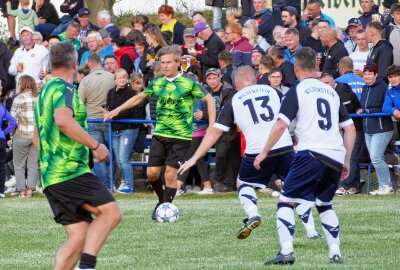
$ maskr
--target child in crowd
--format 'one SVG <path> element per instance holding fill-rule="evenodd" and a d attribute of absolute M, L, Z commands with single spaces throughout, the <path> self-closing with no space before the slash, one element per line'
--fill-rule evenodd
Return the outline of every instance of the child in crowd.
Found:
<path fill-rule="evenodd" d="M 36 25 L 40 24 L 39 23 L 39 20 L 35 11 L 30 8 L 30 0 L 20 0 L 21 9 L 13 10 L 11 8 L 11 4 L 8 0 L 7 5 L 7 12 L 9 15 L 17 17 L 18 21 L 18 33 L 20 33 L 21 29 L 24 27 L 29 27 L 30 29 L 34 29 Z"/>

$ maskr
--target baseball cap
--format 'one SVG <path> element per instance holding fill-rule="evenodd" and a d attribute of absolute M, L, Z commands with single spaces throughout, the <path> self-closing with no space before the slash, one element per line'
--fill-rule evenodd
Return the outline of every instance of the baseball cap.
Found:
<path fill-rule="evenodd" d="M 105 29 L 103 28 L 98 31 L 102 39 L 106 38 L 106 37 L 110 36 L 111 33 Z"/>
<path fill-rule="evenodd" d="M 356 26 L 361 25 L 361 23 L 359 19 L 357 18 L 351 18 L 348 22 L 348 26 L 352 26 L 350 25 Z"/>
<path fill-rule="evenodd" d="M 184 36 L 195 36 L 193 34 L 194 28 L 186 28 L 184 31 Z"/>
<path fill-rule="evenodd" d="M 79 17 L 86 15 L 91 15 L 91 14 L 88 8 L 84 7 L 83 7 L 79 9 L 78 14 Z"/>
<path fill-rule="evenodd" d="M 26 26 L 22 28 L 20 32 L 21 35 L 23 31 L 27 31 L 31 33 L 35 32 L 30 28 L 31 27 Z"/>
<path fill-rule="evenodd" d="M 193 36 L 197 36 L 198 33 L 205 30 L 205 29 L 209 28 L 209 25 L 205 22 L 198 22 L 195 26 L 193 31 L 192 34 Z"/>
<path fill-rule="evenodd" d="M 263 49 L 258 46 L 256 47 L 252 50 L 252 53 L 258 52 L 259 53 L 262 55 L 265 55 L 266 53 Z"/>
<path fill-rule="evenodd" d="M 221 75 L 221 71 L 219 69 L 215 68 L 211 68 L 207 70 L 206 73 L 206 77 L 211 74 L 220 75 Z"/>
<path fill-rule="evenodd" d="M 297 17 L 299 16 L 298 13 L 297 9 L 295 7 L 291 6 L 287 6 L 283 8 L 282 11 L 284 11 L 288 12 L 291 16 L 295 15 Z"/>

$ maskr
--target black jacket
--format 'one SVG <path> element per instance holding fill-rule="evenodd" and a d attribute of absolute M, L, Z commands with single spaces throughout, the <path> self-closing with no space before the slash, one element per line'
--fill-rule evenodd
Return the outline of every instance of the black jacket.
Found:
<path fill-rule="evenodd" d="M 173 43 L 179 45 L 183 45 L 184 43 L 184 31 L 186 27 L 181 23 L 178 21 L 177 21 L 174 26 L 173 33 Z M 159 26 L 161 30 L 162 25 L 160 24 Z"/>
<path fill-rule="evenodd" d="M 226 65 L 225 71 L 221 79 L 221 81 L 227 82 L 229 84 L 233 86 L 232 75 L 233 69 L 233 65 L 231 64 L 227 66 Z"/>
<path fill-rule="evenodd" d="M 280 65 L 279 68 L 281 70 L 282 76 L 282 85 L 289 87 L 289 88 L 295 85 L 296 81 L 296 76 L 294 72 L 294 68 L 293 64 L 288 61 L 286 61 Z"/>
<path fill-rule="evenodd" d="M 5 44 L 1 43 L 0 44 L 0 75 L 1 85 L 3 89 L 2 95 L 6 94 L 8 90 L 11 90 L 13 85 L 15 81 L 14 77 L 8 74 L 8 70 L 12 56 L 11 52 Z"/>
<path fill-rule="evenodd" d="M 389 66 L 392 65 L 393 61 L 393 48 L 389 41 L 381 39 L 373 48 L 368 58 L 367 59 L 367 64 L 374 63 L 377 65 L 378 69 L 378 75 L 386 81 L 387 79 L 386 71 Z"/>
<path fill-rule="evenodd" d="M 116 108 L 124 103 L 129 99 L 135 95 L 135 93 L 129 85 L 125 85 L 125 87 L 117 90 L 116 92 L 116 87 L 110 89 L 107 95 L 107 99 L 106 104 L 108 110 L 112 110 Z M 138 119 L 137 112 L 137 108 L 134 107 L 127 110 L 120 112 L 118 116 L 114 117 L 115 120 L 120 119 Z M 111 130 L 115 131 L 131 129 L 138 128 L 140 124 L 118 123 L 114 123 Z"/>
<path fill-rule="evenodd" d="M 272 44 L 273 40 L 272 32 L 273 30 L 273 17 L 271 11 L 267 8 L 266 8 L 259 13 L 255 13 L 249 18 L 254 19 L 258 22 L 258 35 L 264 37 L 269 44 Z"/>
<path fill-rule="evenodd" d="M 375 83 L 371 85 L 364 85 L 363 88 L 361 100 L 361 107 L 364 111 L 364 113 L 381 113 L 385 98 L 388 86 L 379 76 Z M 386 117 L 363 117 L 363 129 L 365 133 L 370 134 L 374 134 L 386 132 L 393 130 L 393 124 L 392 120 L 390 116 Z"/>
<path fill-rule="evenodd" d="M 335 89 L 339 96 L 340 100 L 345 107 L 349 114 L 354 114 L 361 106 L 360 102 L 350 86 L 351 85 L 349 85 L 345 83 L 337 83 Z M 355 124 L 356 131 L 363 131 L 362 124 L 362 119 L 360 118 L 353 118 L 354 126 Z"/>
<path fill-rule="evenodd" d="M 223 41 L 214 33 L 212 33 L 208 40 L 204 41 L 204 45 L 205 49 L 204 54 L 197 54 L 196 58 L 203 66 L 203 73 L 210 68 L 219 68 L 218 55 L 221 51 L 225 50 L 225 45 Z"/>
<path fill-rule="evenodd" d="M 346 56 L 348 56 L 348 52 L 346 48 L 344 46 L 342 42 L 338 41 L 332 47 L 327 50 L 327 53 L 325 59 L 324 65 L 322 71 L 323 73 L 327 73 L 332 75 L 335 79 L 340 76 L 339 72 L 338 71 L 338 66 L 340 59 Z"/>
<path fill-rule="evenodd" d="M 384 18 L 383 17 L 379 12 L 379 7 L 378 5 L 374 5 L 370 11 L 362 14 L 359 18 L 360 21 L 364 29 L 366 28 L 368 24 L 372 21 L 372 15 L 377 14 L 379 14 L 381 17 L 381 22 L 383 23 Z"/>

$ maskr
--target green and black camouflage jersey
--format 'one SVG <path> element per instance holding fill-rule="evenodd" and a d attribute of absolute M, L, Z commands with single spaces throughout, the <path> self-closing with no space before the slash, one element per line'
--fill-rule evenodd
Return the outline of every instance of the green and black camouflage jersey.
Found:
<path fill-rule="evenodd" d="M 57 126 L 54 117 L 54 113 L 57 108 L 66 107 L 70 108 L 73 112 L 74 119 L 82 126 L 84 130 L 88 130 L 86 120 L 87 114 L 86 109 L 77 92 L 74 86 L 59 78 L 52 78 L 44 85 L 39 94 L 35 109 L 35 124 L 38 130 L 39 138 L 39 157 L 42 187 L 45 188 L 48 186 L 66 181 L 90 172 L 88 164 L 89 158 L 89 152 L 88 148 L 66 136 Z"/>
<path fill-rule="evenodd" d="M 156 109 L 157 113 L 156 125 L 154 134 L 163 137 L 190 140 L 192 139 L 193 121 L 193 109 L 195 100 L 203 98 L 206 94 L 197 84 L 196 82 L 180 75 L 170 83 L 165 77 L 161 77 L 154 80 L 144 92 L 146 95 L 150 96 L 154 95 L 159 97 L 158 98 Z"/>

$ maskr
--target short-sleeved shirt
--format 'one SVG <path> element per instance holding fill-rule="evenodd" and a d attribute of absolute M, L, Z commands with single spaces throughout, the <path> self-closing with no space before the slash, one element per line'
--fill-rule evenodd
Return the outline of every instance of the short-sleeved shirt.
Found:
<path fill-rule="evenodd" d="M 88 165 L 89 157 L 89 152 L 88 148 L 65 135 L 57 126 L 54 117 L 54 113 L 56 109 L 64 107 L 70 108 L 73 112 L 73 117 L 84 130 L 88 130 L 86 121 L 87 115 L 86 109 L 77 92 L 73 85 L 59 78 L 51 78 L 43 87 L 40 92 L 37 101 L 35 109 L 35 124 L 38 130 L 39 138 L 39 157 L 42 187 L 45 188 L 48 186 L 67 181 L 86 173 L 90 173 L 90 169 Z"/>
<path fill-rule="evenodd" d="M 207 94 L 198 86 L 196 82 L 180 75 L 173 80 L 171 81 L 164 76 L 154 80 L 143 93 L 149 96 L 153 95 L 158 96 L 156 108 L 156 125 L 154 134 L 163 137 L 190 140 L 192 139 L 193 121 L 193 110 L 195 99 L 201 99 Z"/>

